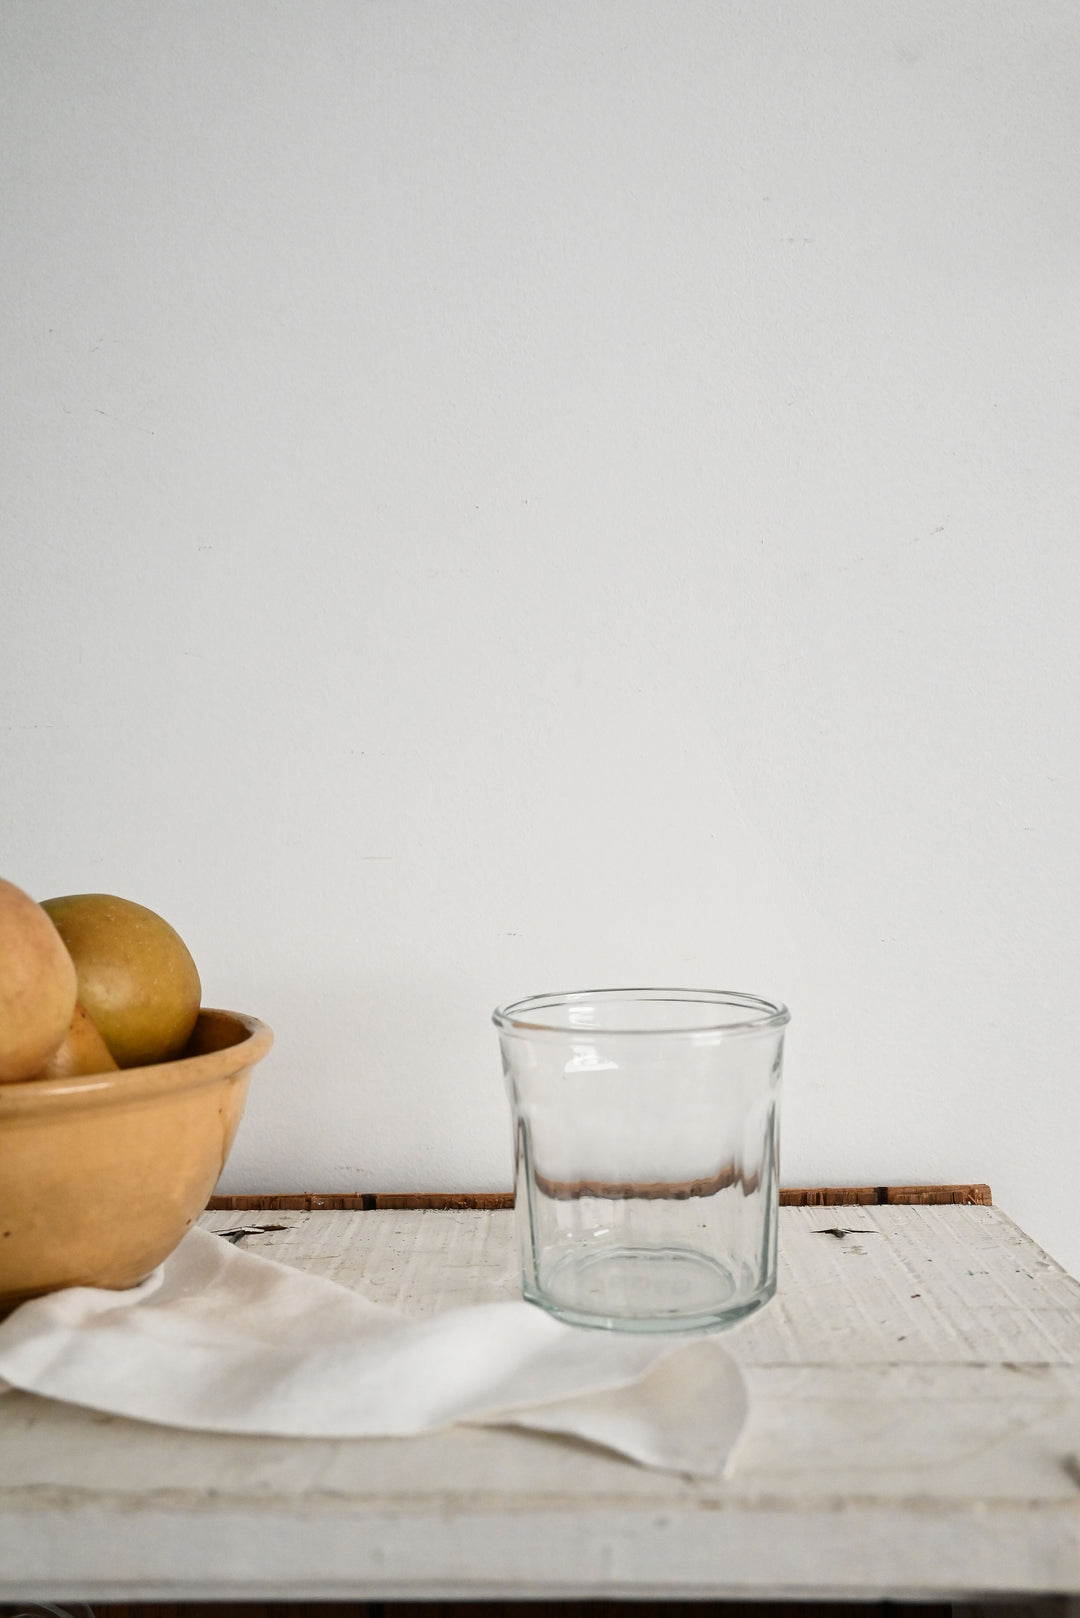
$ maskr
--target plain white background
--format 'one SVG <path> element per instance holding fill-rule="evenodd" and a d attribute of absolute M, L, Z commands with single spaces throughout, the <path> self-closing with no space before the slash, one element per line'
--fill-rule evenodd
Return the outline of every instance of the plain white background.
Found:
<path fill-rule="evenodd" d="M 1060 1259 L 1080 1271 L 1077 843 L 1080 12 L 1060 0 L 678 0 L 6 0 L 0 14 L 2 504 L 0 870 L 39 898 L 78 890 L 122 893 L 166 914 L 197 955 L 207 1002 L 258 1012 L 277 1030 L 221 1189 L 485 1189 L 510 1185 L 509 1133 L 490 1007 L 538 989 L 661 982 L 749 989 L 790 1003 L 783 1169 L 786 1183 L 988 1180 L 999 1203 Z"/>

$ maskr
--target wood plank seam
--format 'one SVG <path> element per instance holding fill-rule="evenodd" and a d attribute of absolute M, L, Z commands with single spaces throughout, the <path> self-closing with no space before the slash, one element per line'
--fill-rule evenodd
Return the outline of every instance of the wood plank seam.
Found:
<path fill-rule="evenodd" d="M 211 1196 L 207 1206 L 210 1211 L 373 1211 L 377 1210 L 458 1209 L 499 1210 L 513 1208 L 513 1192 L 437 1192 L 431 1193 L 307 1192 L 303 1193 L 247 1193 Z M 946 1185 L 907 1185 L 901 1186 L 780 1188 L 781 1206 L 816 1207 L 894 1205 L 993 1205 L 990 1187 L 982 1182 Z"/>

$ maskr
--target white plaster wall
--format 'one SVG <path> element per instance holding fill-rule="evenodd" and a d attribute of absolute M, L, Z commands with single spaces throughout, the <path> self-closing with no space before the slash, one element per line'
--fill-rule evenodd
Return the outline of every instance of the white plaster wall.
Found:
<path fill-rule="evenodd" d="M 496 1188 L 509 1184 L 509 1134 L 489 1013 L 494 1002 L 547 988 L 657 981 L 748 988 L 791 1004 L 783 1174 L 789 1183 L 988 1179 L 999 1202 L 1069 1267 L 1080 1270 L 1077 853 L 1080 11 L 1057 0 L 745 0 L 7 0 L 0 13 L 2 505 L 0 871 L 36 894 L 115 891 L 160 909 L 185 935 L 201 965 L 207 1002 L 257 1011 L 277 1030 L 222 1189 Z"/>

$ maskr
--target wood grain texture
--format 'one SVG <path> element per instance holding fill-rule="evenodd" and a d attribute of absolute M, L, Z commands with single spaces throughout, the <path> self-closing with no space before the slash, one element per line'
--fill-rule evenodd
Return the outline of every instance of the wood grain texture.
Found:
<path fill-rule="evenodd" d="M 213 1196 L 207 1205 L 209 1211 L 370 1211 L 392 1209 L 505 1209 L 514 1206 L 513 1192 L 477 1193 L 307 1193 L 246 1193 Z M 993 1203 L 989 1185 L 974 1184 L 871 1187 L 780 1188 L 780 1206 L 838 1206 L 894 1204 L 968 1204 L 989 1206 Z"/>
<path fill-rule="evenodd" d="M 1080 1594 L 1080 1286 L 993 1206 L 873 1204 L 788 1207 L 780 1211 L 780 1288 L 772 1304 L 722 1336 L 746 1374 L 752 1413 L 730 1477 L 692 1480 L 637 1467 L 598 1449 L 519 1432 L 463 1427 L 411 1440 L 299 1441 L 168 1431 L 10 1392 L 0 1399 L 0 1600 L 167 1601 L 673 1600 L 978 1600 L 993 1596 Z M 519 1296 L 514 1220 L 508 1209 L 389 1208 L 364 1211 L 220 1210 L 202 1216 L 204 1229 L 240 1232 L 245 1250 L 322 1275 L 410 1313 Z"/>
<path fill-rule="evenodd" d="M 970 1204 L 988 1206 L 992 1205 L 992 1194 L 989 1186 L 985 1184 L 966 1184 L 962 1185 L 926 1186 L 894 1186 L 882 1188 L 886 1194 L 878 1200 L 895 1205 Z"/>
<path fill-rule="evenodd" d="M 260 1210 L 267 1211 L 367 1211 L 422 1208 L 436 1210 L 473 1209 L 505 1209 L 513 1207 L 513 1193 L 308 1193 L 250 1193 L 212 1197 L 207 1206 L 210 1211 Z"/>
<path fill-rule="evenodd" d="M 769 1306 L 723 1335 L 744 1366 L 821 1367 L 1038 1364 L 1067 1366 L 1080 1361 L 1080 1285 L 1067 1276 L 998 1210 L 975 1205 L 855 1205 L 839 1220 L 831 1207 L 785 1208 L 780 1216 L 780 1276 L 778 1294 Z M 199 1223 L 218 1232 L 244 1228 L 243 1248 L 359 1290 L 379 1303 L 414 1314 L 519 1297 L 520 1279 L 513 1215 L 509 1210 L 436 1210 L 420 1209 L 373 1210 L 360 1219 L 352 1211 L 276 1211 L 262 1222 L 241 1211 L 209 1211 Z"/>
<path fill-rule="evenodd" d="M 859 1603 L 619 1602 L 615 1601 L 515 1602 L 485 1602 L 305 1603 L 275 1603 L 235 1605 L 226 1603 L 108 1604 L 95 1606 L 93 1618 L 957 1618 L 950 1604 Z M 1056 1601 L 1029 1612 L 987 1613 L 980 1618 L 1066 1618 L 1064 1601 Z M 17 1609 L 12 1607 L 9 1614 L 0 1606 L 0 1618 L 17 1618 Z M 31 1618 L 50 1618 L 44 1612 Z"/>
<path fill-rule="evenodd" d="M 240 1605 L 225 1603 L 99 1604 L 94 1607 L 94 1618 L 960 1618 L 950 1604 L 779 1602 L 646 1602 L 591 1601 L 527 1602 L 484 1601 L 480 1602 L 307 1603 L 285 1602 Z M 964 1614 L 962 1618 L 1069 1618 L 1064 1599 L 1025 1607 Z M 0 1618 L 18 1618 L 18 1608 L 0 1609 Z M 51 1618 L 42 1612 L 30 1618 Z"/>

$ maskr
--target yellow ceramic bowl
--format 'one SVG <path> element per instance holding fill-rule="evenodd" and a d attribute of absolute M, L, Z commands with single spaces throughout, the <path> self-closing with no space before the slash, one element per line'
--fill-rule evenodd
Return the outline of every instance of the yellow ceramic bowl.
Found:
<path fill-rule="evenodd" d="M 254 1018 L 226 1011 L 203 1010 L 184 1056 L 169 1062 L 89 1076 L 0 1084 L 0 1316 L 27 1298 L 73 1285 L 125 1288 L 137 1283 L 171 1252 L 204 1209 L 228 1156 L 243 1110 L 251 1069 L 272 1046 L 272 1030 Z"/>

